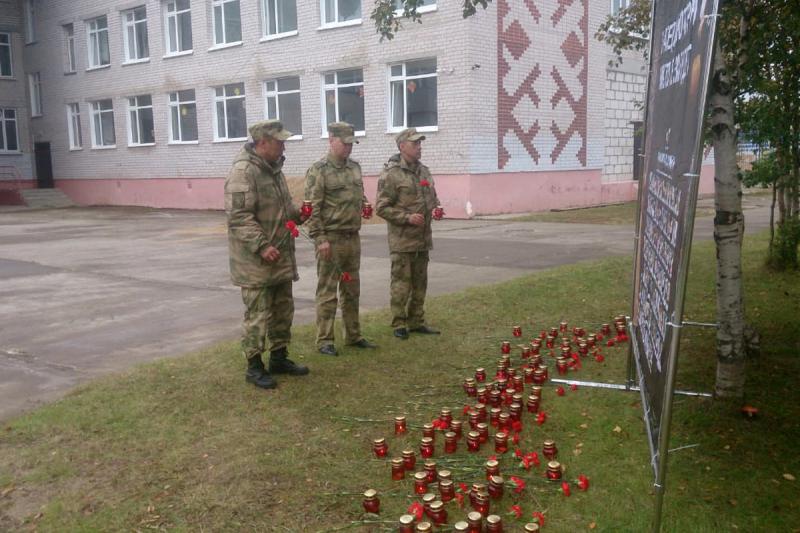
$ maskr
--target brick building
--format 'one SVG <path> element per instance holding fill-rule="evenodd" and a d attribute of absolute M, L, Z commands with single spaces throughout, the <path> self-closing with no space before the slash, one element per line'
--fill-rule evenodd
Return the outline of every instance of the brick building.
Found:
<path fill-rule="evenodd" d="M 29 187 L 48 185 L 48 155 L 55 185 L 79 204 L 126 205 L 191 208 L 222 208 L 222 181 L 236 152 L 245 140 L 247 124 L 266 117 L 280 117 L 297 136 L 287 142 L 287 177 L 302 177 L 307 167 L 327 150 L 325 123 L 337 119 L 355 123 L 361 141 L 354 151 L 367 176 L 368 195 L 374 196 L 375 178 L 394 148 L 393 133 L 411 125 L 427 133 L 422 158 L 433 170 L 447 213 L 455 217 L 606 203 L 634 198 L 636 189 L 632 174 L 634 122 L 640 120 L 645 78 L 641 59 L 632 56 L 619 68 L 609 68 L 610 49 L 593 37 L 598 26 L 623 0 L 496 0 L 488 9 L 464 21 L 459 2 L 424 0 L 423 24 L 407 23 L 394 40 L 380 43 L 370 18 L 371 0 L 121 0 L 113 5 L 97 0 L 0 0 L 0 113 L 4 135 L 0 147 L 0 184 Z"/>

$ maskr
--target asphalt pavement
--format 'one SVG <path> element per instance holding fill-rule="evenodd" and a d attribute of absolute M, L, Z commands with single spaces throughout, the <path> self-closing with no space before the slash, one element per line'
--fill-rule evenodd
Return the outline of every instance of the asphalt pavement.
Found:
<path fill-rule="evenodd" d="M 239 290 L 229 282 L 224 212 L 163 210 L 141 208 L 103 207 L 38 210 L 0 207 L 0 421 L 63 396 L 68 390 L 97 376 L 129 368 L 137 363 L 180 355 L 226 339 L 237 338 L 243 309 Z M 518 222 L 502 219 L 446 220 L 436 223 L 429 275 L 429 295 L 456 292 L 472 286 L 507 280 L 535 271 L 586 260 L 632 253 L 634 225 L 597 225 Z M 371 224 L 362 229 L 361 307 L 365 310 L 388 306 L 389 259 L 385 224 Z M 301 280 L 295 284 L 296 325 L 314 321 L 315 264 L 311 245 L 299 238 L 297 255 Z M 767 198 L 759 196 L 745 196 L 747 231 L 756 231 L 768 226 Z M 695 239 L 710 239 L 713 233 L 711 217 L 696 219 Z"/>

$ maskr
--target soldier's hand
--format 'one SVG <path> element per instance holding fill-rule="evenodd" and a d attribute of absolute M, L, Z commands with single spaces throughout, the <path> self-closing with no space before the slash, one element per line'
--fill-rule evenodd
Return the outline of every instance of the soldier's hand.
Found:
<path fill-rule="evenodd" d="M 318 245 L 317 249 L 320 257 L 324 260 L 330 260 L 332 256 L 330 242 L 324 241 Z"/>
<path fill-rule="evenodd" d="M 261 256 L 266 262 L 271 263 L 278 260 L 281 254 L 278 249 L 273 246 L 269 246 L 260 253 Z"/>
<path fill-rule="evenodd" d="M 416 226 L 421 226 L 425 223 L 425 219 L 423 215 L 418 213 L 415 213 L 410 215 L 408 220 L 409 224 Z"/>

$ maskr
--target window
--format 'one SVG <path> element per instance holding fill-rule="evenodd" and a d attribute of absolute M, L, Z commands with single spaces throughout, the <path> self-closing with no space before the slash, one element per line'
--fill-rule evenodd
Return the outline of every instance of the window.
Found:
<path fill-rule="evenodd" d="M 78 103 L 72 103 L 67 105 L 68 130 L 69 136 L 69 146 L 70 150 L 77 150 L 82 148 L 82 132 L 80 118 L 80 108 Z"/>
<path fill-rule="evenodd" d="M 146 10 L 145 6 L 140 6 L 123 12 L 124 41 L 125 59 L 126 62 L 134 62 L 144 60 L 149 58 L 149 54 Z"/>
<path fill-rule="evenodd" d="M 195 89 L 174 92 L 169 94 L 170 122 L 170 143 L 193 143 L 197 141 L 198 137 L 197 117 L 195 95 Z"/>
<path fill-rule="evenodd" d="M 193 48 L 190 4 L 189 0 L 175 0 L 166 2 L 166 29 L 167 55 L 178 54 L 191 51 Z"/>
<path fill-rule="evenodd" d="M 286 128 L 297 135 L 301 135 L 302 130 L 301 113 L 300 88 L 299 77 L 287 77 L 266 81 L 264 85 L 265 91 L 265 118 L 270 119 L 280 119 Z"/>
<path fill-rule="evenodd" d="M 616 15 L 620 11 L 627 8 L 629 5 L 629 0 L 612 0 L 611 13 L 612 15 Z"/>
<path fill-rule="evenodd" d="M 326 111 L 323 131 L 327 131 L 326 126 L 330 122 L 345 121 L 353 125 L 356 132 L 363 132 L 365 128 L 363 73 L 361 69 L 354 69 L 328 73 L 324 74 L 324 107 Z"/>
<path fill-rule="evenodd" d="M 335 25 L 348 22 L 360 22 L 361 18 L 361 0 L 321 0 L 323 25 Z"/>
<path fill-rule="evenodd" d="M 0 77 L 13 77 L 12 58 L 12 52 L 11 33 L 0 33 Z"/>
<path fill-rule="evenodd" d="M 215 46 L 240 42 L 242 37 L 241 30 L 241 21 L 239 0 L 212 0 L 213 11 L 214 41 Z"/>
<path fill-rule="evenodd" d="M 278 36 L 289 33 L 296 33 L 297 29 L 297 19 L 296 0 L 262 0 L 263 26 L 263 34 L 265 37 Z"/>
<path fill-rule="evenodd" d="M 437 106 L 437 66 L 436 59 L 428 59 L 390 65 L 390 130 L 399 130 L 409 127 L 421 128 L 438 126 Z"/>
<path fill-rule="evenodd" d="M 36 73 L 28 74 L 28 80 L 30 100 L 31 117 L 38 117 L 42 115 L 41 85 L 40 80 L 40 73 Z"/>
<path fill-rule="evenodd" d="M 0 108 L 0 152 L 15 152 L 19 151 L 17 132 L 16 109 Z"/>
<path fill-rule="evenodd" d="M 35 42 L 34 6 L 33 4 L 34 0 L 25 0 L 23 5 L 24 13 L 23 11 L 24 23 L 24 33 L 25 43 L 28 44 Z"/>
<path fill-rule="evenodd" d="M 215 103 L 214 111 L 216 127 L 215 132 L 215 140 L 244 140 L 247 136 L 247 124 L 245 106 L 245 94 L 244 83 L 236 83 L 215 88 L 214 104 Z"/>
<path fill-rule="evenodd" d="M 417 7 L 417 12 L 422 13 L 436 10 L 436 0 L 418 0 Z M 401 14 L 403 13 L 405 8 L 403 0 L 394 0 L 395 11 Z"/>
<path fill-rule="evenodd" d="M 93 148 L 113 147 L 116 145 L 113 106 L 111 98 L 103 100 L 90 102 L 92 122 L 92 144 Z"/>
<path fill-rule="evenodd" d="M 65 72 L 70 73 L 77 71 L 76 70 L 75 39 L 74 38 L 74 25 L 70 23 L 63 26 L 63 29 L 65 41 Z"/>
<path fill-rule="evenodd" d="M 128 140 L 130 146 L 148 145 L 155 144 L 152 99 L 151 95 L 141 95 L 128 98 L 129 119 Z"/>
<path fill-rule="evenodd" d="M 88 51 L 88 64 L 90 69 L 104 66 L 110 64 L 110 59 L 108 33 L 107 16 L 101 16 L 87 22 L 87 27 L 88 41 L 87 45 Z"/>

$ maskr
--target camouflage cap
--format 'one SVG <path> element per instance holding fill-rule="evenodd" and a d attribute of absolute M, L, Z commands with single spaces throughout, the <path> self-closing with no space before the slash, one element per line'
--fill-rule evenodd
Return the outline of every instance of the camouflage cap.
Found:
<path fill-rule="evenodd" d="M 271 137 L 278 140 L 284 141 L 293 136 L 293 133 L 285 129 L 283 123 L 278 120 L 266 120 L 257 122 L 251 125 L 249 129 L 249 133 L 254 141 L 258 141 L 267 137 Z"/>
<path fill-rule="evenodd" d="M 416 128 L 407 128 L 399 133 L 396 137 L 396 142 L 398 146 L 403 142 L 408 141 L 413 142 L 426 139 L 425 135 L 423 135 L 417 132 Z"/>
<path fill-rule="evenodd" d="M 355 137 L 354 126 L 345 122 L 335 122 L 328 124 L 327 128 L 330 137 L 337 137 L 347 144 L 358 143 Z"/>

